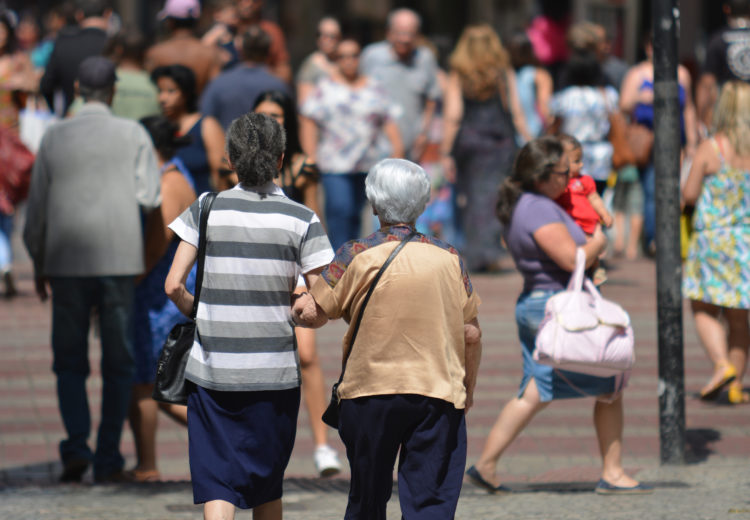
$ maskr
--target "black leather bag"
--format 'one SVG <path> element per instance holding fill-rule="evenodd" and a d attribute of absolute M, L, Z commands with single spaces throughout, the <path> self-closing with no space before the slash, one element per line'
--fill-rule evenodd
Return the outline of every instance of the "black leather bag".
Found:
<path fill-rule="evenodd" d="M 368 302 L 377 284 L 383 273 L 403 247 L 419 233 L 413 230 L 392 252 L 381 267 L 372 282 L 365 297 L 355 323 L 352 333 L 346 358 L 344 360 L 342 370 L 338 381 L 333 385 L 331 401 L 322 416 L 322 421 L 329 426 L 335 429 L 339 428 L 340 406 L 340 400 L 338 394 L 338 388 L 343 379 L 347 361 L 351 354 L 364 312 Z"/>
<path fill-rule="evenodd" d="M 156 379 L 152 396 L 154 400 L 167 403 L 186 405 L 191 383 L 185 379 L 185 371 L 187 362 L 196 334 L 196 325 L 195 321 L 202 283 L 206 245 L 206 232 L 208 216 L 216 195 L 212 192 L 205 196 L 201 209 L 199 231 L 199 243 L 197 259 L 197 270 L 194 301 L 190 320 L 174 326 L 165 341 L 157 365 Z"/>

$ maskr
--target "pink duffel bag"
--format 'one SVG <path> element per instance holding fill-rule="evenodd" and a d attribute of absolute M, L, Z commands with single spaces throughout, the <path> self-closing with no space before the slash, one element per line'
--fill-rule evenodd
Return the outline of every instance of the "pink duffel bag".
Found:
<path fill-rule="evenodd" d="M 616 388 L 621 389 L 626 382 L 635 360 L 633 332 L 628 314 L 620 305 L 604 299 L 591 281 L 584 277 L 585 253 L 580 247 L 577 251 L 576 267 L 566 290 L 550 297 L 545 307 L 545 316 L 539 327 L 533 359 L 539 363 L 552 366 L 558 369 L 602 377 L 617 376 Z"/>

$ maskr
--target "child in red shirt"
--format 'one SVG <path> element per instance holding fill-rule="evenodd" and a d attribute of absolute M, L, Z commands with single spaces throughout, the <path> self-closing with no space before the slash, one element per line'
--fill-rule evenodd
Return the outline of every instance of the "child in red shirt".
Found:
<path fill-rule="evenodd" d="M 606 227 L 610 227 L 613 222 L 613 218 L 607 210 L 602 199 L 597 192 L 595 182 L 591 177 L 581 173 L 583 165 L 581 143 L 574 137 L 566 134 L 562 134 L 558 137 L 569 159 L 569 170 L 568 185 L 564 193 L 555 200 L 573 219 L 581 228 L 588 237 L 593 235 L 597 225 L 601 224 Z M 598 286 L 606 280 L 606 274 L 597 262 L 592 268 L 593 275 L 592 279 Z"/>
<path fill-rule="evenodd" d="M 601 222 L 606 228 L 612 225 L 613 220 L 596 190 L 595 181 L 590 177 L 581 173 L 583 165 L 582 156 L 582 147 L 579 141 L 570 135 L 562 134 L 559 138 L 570 160 L 568 185 L 564 193 L 555 200 L 566 211 L 588 236 L 592 236 L 596 227 Z"/>

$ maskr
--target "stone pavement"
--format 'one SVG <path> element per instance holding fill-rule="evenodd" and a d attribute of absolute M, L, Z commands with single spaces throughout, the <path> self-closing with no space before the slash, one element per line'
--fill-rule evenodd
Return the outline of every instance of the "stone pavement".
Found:
<path fill-rule="evenodd" d="M 657 486 L 654 495 L 633 497 L 601 497 L 590 493 L 598 477 L 599 460 L 591 417 L 592 399 L 557 402 L 541 413 L 508 450 L 498 467 L 505 482 L 516 492 L 505 496 L 490 496 L 466 484 L 456 518 L 598 519 L 602 518 L 679 519 L 750 519 L 750 406 L 733 407 L 720 403 L 703 403 L 694 397 L 712 370 L 695 336 L 691 315 L 685 310 L 685 345 L 688 466 L 659 466 L 656 325 L 654 263 L 644 260 L 614 264 L 604 294 L 624 305 L 631 314 L 636 334 L 638 362 L 626 394 L 625 467 L 634 475 Z M 64 433 L 57 409 L 49 346 L 50 308 L 35 298 L 28 260 L 19 244 L 16 249 L 20 296 L 9 302 L 0 299 L 0 518 L 77 519 L 134 518 L 157 519 L 201 518 L 200 508 L 191 505 L 186 430 L 161 416 L 158 443 L 160 469 L 165 482 L 147 485 L 92 486 L 90 473 L 81 485 L 58 485 L 55 480 L 60 471 L 56 446 Z M 474 461 L 501 407 L 517 391 L 521 361 L 512 310 L 522 282 L 512 271 L 498 275 L 473 276 L 474 285 L 484 301 L 479 316 L 484 333 L 484 351 L 475 405 L 468 417 L 469 463 Z M 293 519 L 341 518 L 346 504 L 347 476 L 325 480 L 314 478 L 311 435 L 304 407 L 300 414 L 297 441 L 285 482 L 285 517 Z M 331 323 L 319 332 L 318 339 L 322 367 L 329 385 L 337 378 L 343 323 Z M 95 426 L 99 408 L 98 344 L 92 332 L 90 396 Z M 130 466 L 134 460 L 132 439 L 126 426 L 122 447 Z M 389 518 L 399 518 L 396 492 L 389 506 Z M 331 443 L 343 455 L 343 447 L 332 430 Z"/>

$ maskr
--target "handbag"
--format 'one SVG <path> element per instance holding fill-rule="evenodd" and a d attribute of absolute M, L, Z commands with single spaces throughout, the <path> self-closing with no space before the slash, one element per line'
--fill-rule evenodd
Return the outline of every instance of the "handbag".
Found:
<path fill-rule="evenodd" d="M 633 152 L 627 139 L 628 124 L 620 110 L 616 107 L 610 107 L 607 101 L 606 91 L 602 88 L 600 91 L 604 99 L 607 110 L 610 127 L 608 138 L 613 147 L 612 166 L 616 170 L 627 165 L 635 164 L 635 158 Z"/>
<path fill-rule="evenodd" d="M 0 213 L 11 215 L 15 212 L 15 207 L 27 197 L 30 185 L 31 174 L 35 158 L 33 154 L 13 131 L 5 127 L 0 127 L 0 163 L 2 167 L 0 174 Z"/>
<path fill-rule="evenodd" d="M 377 284 L 383 273 L 404 246 L 419 233 L 415 230 L 408 235 L 402 241 L 391 253 L 375 276 L 367 292 L 355 322 L 350 339 L 347 355 L 344 359 L 340 376 L 337 382 L 333 385 L 331 399 L 329 404 L 322 416 L 323 422 L 334 429 L 338 429 L 340 413 L 340 400 L 338 394 L 338 388 L 344 377 L 347 362 L 351 354 L 365 308 Z"/>
<path fill-rule="evenodd" d="M 631 123 L 627 128 L 626 137 L 635 160 L 635 165 L 641 168 L 645 167 L 651 162 L 652 150 L 654 143 L 654 134 L 651 129 L 641 124 L 635 123 Z"/>
<path fill-rule="evenodd" d="M 152 398 L 157 401 L 175 404 L 186 405 L 189 391 L 188 383 L 185 378 L 185 371 L 189 355 L 198 332 L 195 321 L 202 284 L 207 240 L 206 235 L 208 216 L 216 196 L 216 192 L 210 192 L 205 197 L 201 208 L 199 230 L 199 244 L 197 256 L 197 268 L 194 301 L 189 321 L 175 325 L 170 332 L 163 345 L 157 364 L 156 378 Z"/>
<path fill-rule="evenodd" d="M 627 312 L 619 305 L 603 298 L 592 282 L 584 277 L 586 257 L 582 249 L 578 247 L 576 266 L 566 290 L 551 296 L 545 305 L 545 315 L 539 327 L 533 358 L 537 362 L 562 370 L 602 377 L 617 376 L 616 388 L 621 388 L 627 378 L 635 360 L 633 332 Z"/>

